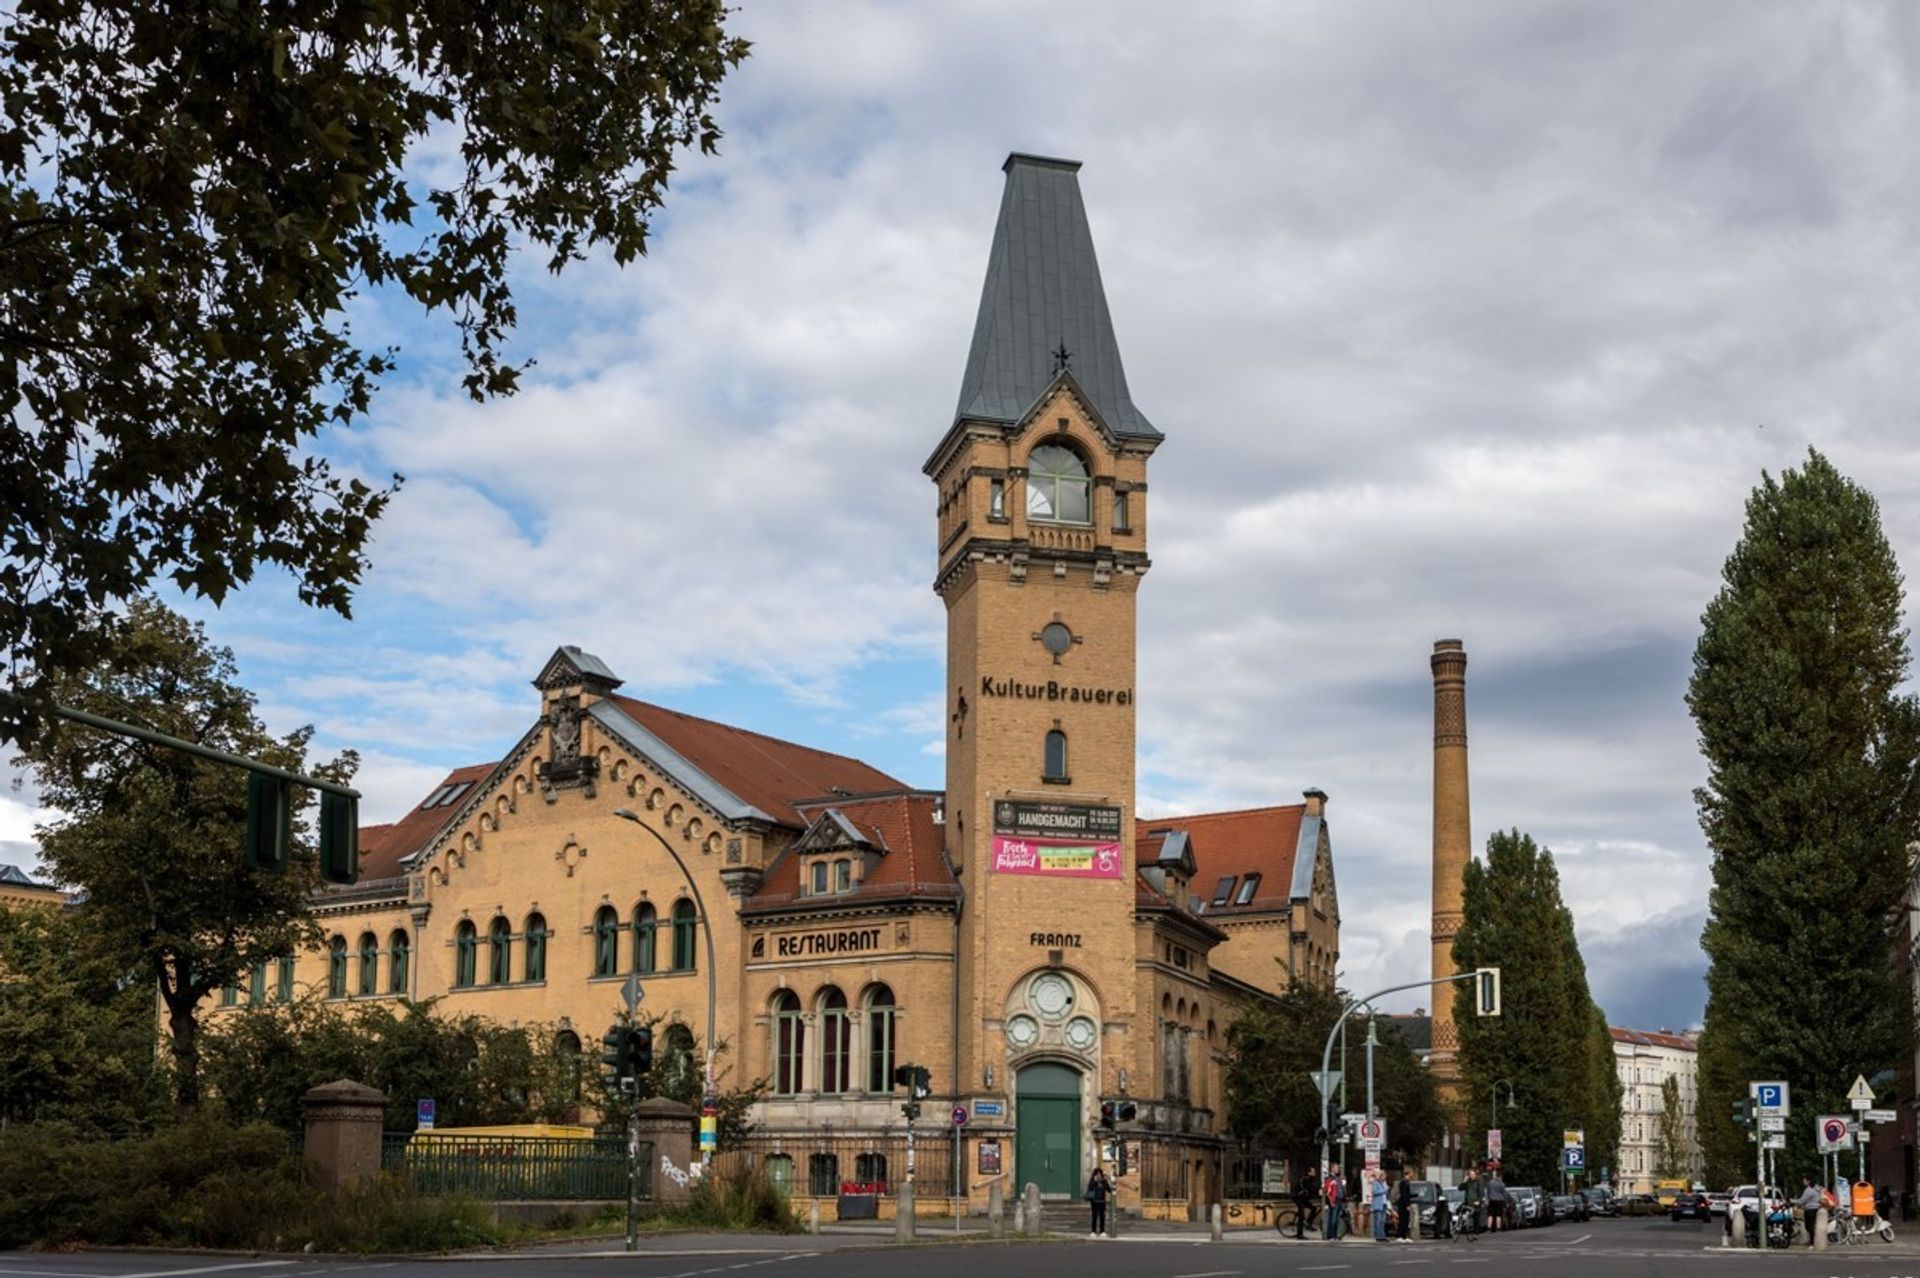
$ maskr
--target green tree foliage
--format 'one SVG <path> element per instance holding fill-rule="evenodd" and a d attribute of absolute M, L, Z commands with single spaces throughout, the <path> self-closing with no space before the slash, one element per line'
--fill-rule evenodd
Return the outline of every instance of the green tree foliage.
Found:
<path fill-rule="evenodd" d="M 1604 1011 L 1596 1005 L 1592 1011 L 1592 1028 L 1588 1036 L 1589 1096 L 1585 1154 L 1591 1179 L 1597 1179 L 1602 1168 L 1611 1173 L 1618 1168 L 1624 1122 L 1623 1111 L 1624 1087 L 1620 1078 L 1613 1042 Z"/>
<path fill-rule="evenodd" d="M 1909 666 L 1900 574 L 1872 497 L 1812 450 L 1801 468 L 1763 479 L 1748 501 L 1743 536 L 1725 562 L 1722 588 L 1705 611 L 1688 698 L 1708 767 L 1707 782 L 1694 795 L 1713 858 L 1709 917 L 1701 939 L 1709 960 L 1707 1027 L 1719 1060 L 1703 1082 L 1700 1119 L 1718 1173 L 1738 1141 L 1728 1106 L 1750 1080 L 1781 1079 L 1791 1082 L 1796 1115 L 1839 1110 L 1851 1078 L 1894 1066 L 1912 1053 L 1912 1002 L 1890 960 L 1912 862 L 1907 847 L 1920 833 L 1920 702 L 1900 691 Z M 1790 1122 L 1787 1167 L 1813 1170 L 1817 1161 L 1809 1124 Z"/>
<path fill-rule="evenodd" d="M 1496 1081 L 1510 1080 L 1517 1103 L 1500 1111 L 1505 1178 L 1509 1184 L 1557 1185 L 1564 1130 L 1579 1127 L 1588 1133 L 1588 1153 L 1618 1153 L 1620 1090 L 1606 1033 L 1604 1018 L 1591 998 L 1570 912 L 1562 901 L 1557 871 L 1550 853 L 1518 830 L 1493 834 L 1484 860 L 1471 861 L 1464 872 L 1464 920 L 1453 945 L 1457 968 L 1499 967 L 1502 971 L 1502 1016 L 1477 1018 L 1470 985 L 1457 987 L 1455 1019 L 1460 1038 L 1460 1070 L 1472 1133 L 1469 1148 L 1483 1148 Z"/>
<path fill-rule="evenodd" d="M 723 76 L 746 56 L 747 43 L 726 34 L 724 0 L 429 0 L 156 5 L 135 0 L 10 4 L 0 22 L 0 483 L 0 632 L 12 686 L 38 695 L 43 678 L 91 666 L 116 646 L 100 610 L 163 577 L 217 601 L 264 563 L 288 569 L 307 602 L 345 612 L 364 565 L 364 543 L 390 492 L 332 472 L 310 447 L 319 432 L 358 421 L 396 352 L 362 346 L 346 318 L 366 290 L 448 314 L 462 342 L 466 390 L 476 398 L 511 392 L 518 371 L 500 349 L 517 319 L 507 268 L 512 253 L 531 247 L 552 273 L 598 249 L 622 265 L 640 255 L 680 154 L 713 151 L 721 134 L 711 114 Z M 23 710 L 0 706 L 0 736 L 14 737 Z"/>
<path fill-rule="evenodd" d="M 75 908 L 31 907 L 0 908 L 0 1080 L 0 1118 L 9 1124 L 53 1122 L 117 1135 L 144 1130 L 164 1111 L 167 1081 L 157 1063 L 153 993 L 134 959 L 100 947 L 87 906 Z"/>
<path fill-rule="evenodd" d="M 311 915 L 311 895 L 319 883 L 316 859 L 308 842 L 298 836 L 291 867 L 281 872 L 256 870 L 241 855 L 247 799 L 244 771 L 98 730 L 62 723 L 43 734 L 18 761 L 30 769 L 49 808 L 64 814 L 36 830 L 51 875 L 86 894 L 86 920 L 102 953 L 125 957 L 149 989 L 158 988 L 169 1035 L 177 1104 L 190 1109 L 198 1100 L 198 1009 L 209 993 L 241 980 L 253 967 L 320 940 Z M 255 715 L 253 695 L 238 685 L 231 652 L 210 645 L 201 628 L 144 596 L 133 601 L 119 645 L 96 665 L 57 680 L 57 698 L 65 704 L 289 769 L 345 782 L 358 762 L 352 754 L 309 768 L 309 727 L 276 739 Z M 295 786 L 296 804 L 306 806 L 312 794 Z"/>
<path fill-rule="evenodd" d="M 1654 1173 L 1657 1179 L 1673 1179 L 1687 1175 L 1688 1164 L 1684 1127 L 1684 1117 L 1677 1076 L 1669 1075 L 1661 1083 L 1661 1120 L 1660 1135 L 1656 1149 Z"/>
<path fill-rule="evenodd" d="M 1225 1075 L 1225 1097 L 1227 1130 L 1248 1149 L 1284 1154 L 1297 1168 L 1314 1166 L 1319 1158 L 1319 1098 L 1309 1074 L 1320 1069 L 1325 1042 L 1345 1003 L 1340 993 L 1297 981 L 1275 1000 L 1251 1004 L 1234 1024 L 1228 1039 Z M 1376 1111 L 1387 1119 L 1388 1155 L 1416 1164 L 1444 1128 L 1443 1116 L 1433 1082 L 1396 1026 L 1384 1019 L 1377 1022 L 1378 1036 L 1374 1062 Z M 1365 1107 L 1366 1021 L 1360 1017 L 1349 1025 L 1344 1059 L 1337 1043 L 1331 1068 L 1345 1071 L 1350 1107 L 1357 1112 Z"/>
<path fill-rule="evenodd" d="M 1707 1183 L 1725 1186 L 1755 1179 L 1754 1149 L 1745 1130 L 1732 1123 L 1728 1110 L 1731 1100 L 1745 1095 L 1746 1076 L 1726 1046 L 1728 1035 L 1716 1032 L 1714 1015 L 1710 1006 L 1699 1042 L 1696 1125 L 1704 1155 Z"/>

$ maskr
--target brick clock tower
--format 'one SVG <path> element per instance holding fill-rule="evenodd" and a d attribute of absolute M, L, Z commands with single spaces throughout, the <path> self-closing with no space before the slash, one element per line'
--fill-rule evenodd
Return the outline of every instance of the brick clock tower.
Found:
<path fill-rule="evenodd" d="M 1032 1180 L 1049 1193 L 1077 1193 L 1089 1170 L 1087 1137 L 1101 1097 L 1119 1093 L 1152 1020 L 1135 1036 L 1134 830 L 1136 593 L 1147 567 L 1146 465 L 1162 437 L 1129 398 L 1073 162 L 1016 154 L 1007 159 L 1005 187 L 956 416 L 925 468 L 938 493 L 938 566 L 934 584 L 948 610 L 945 839 L 965 893 L 957 940 L 957 1093 L 1004 1098 L 1003 1126 L 1015 1139 L 1016 1185 Z M 980 1114 L 974 1132 L 993 1127 L 991 1111 Z"/>

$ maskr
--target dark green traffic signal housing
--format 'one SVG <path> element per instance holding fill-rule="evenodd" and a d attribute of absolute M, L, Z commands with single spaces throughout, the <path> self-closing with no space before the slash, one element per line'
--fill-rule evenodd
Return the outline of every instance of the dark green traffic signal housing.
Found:
<path fill-rule="evenodd" d="M 330 883 L 351 884 L 358 880 L 357 800 L 328 791 L 320 793 L 319 818 L 320 861 L 323 878 Z"/>
<path fill-rule="evenodd" d="M 1735 1098 L 1732 1102 L 1732 1119 L 1736 1125 L 1745 1128 L 1751 1128 L 1754 1124 L 1754 1103 L 1751 1098 Z"/>
<path fill-rule="evenodd" d="M 246 860 L 260 869 L 279 871 L 286 869 L 290 859 L 292 802 L 290 784 L 282 779 L 250 771 L 248 775 L 248 798 L 245 843 Z"/>
<path fill-rule="evenodd" d="M 640 1077 L 650 1074 L 654 1064 L 652 1027 L 648 1026 L 638 1026 L 631 1030 L 629 1036 L 628 1060 L 632 1067 L 631 1073 L 635 1077 Z"/>

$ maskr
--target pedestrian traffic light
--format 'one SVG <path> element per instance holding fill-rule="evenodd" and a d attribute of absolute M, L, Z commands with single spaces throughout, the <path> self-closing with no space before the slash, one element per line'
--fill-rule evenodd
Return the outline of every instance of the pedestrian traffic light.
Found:
<path fill-rule="evenodd" d="M 327 790 L 320 793 L 319 818 L 320 863 L 323 878 L 330 883 L 351 885 L 358 880 L 357 800 Z"/>
<path fill-rule="evenodd" d="M 1103 1129 L 1111 1130 L 1117 1125 L 1117 1103 L 1110 1101 L 1102 1101 L 1100 1105 L 1099 1126 Z"/>
<path fill-rule="evenodd" d="M 261 869 L 280 871 L 288 866 L 291 834 L 291 785 L 285 779 L 249 771 L 245 851 L 247 862 Z"/>

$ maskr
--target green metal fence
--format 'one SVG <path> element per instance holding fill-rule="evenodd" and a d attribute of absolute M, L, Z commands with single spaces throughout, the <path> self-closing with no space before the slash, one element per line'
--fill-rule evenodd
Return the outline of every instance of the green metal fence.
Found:
<path fill-rule="evenodd" d="M 439 1135 L 431 1133 L 387 1133 L 383 1139 L 382 1170 L 406 1178 L 417 1191 L 431 1195 L 461 1194 L 496 1201 L 624 1200 L 628 1191 L 626 1141 L 619 1136 L 588 1139 Z M 639 1150 L 639 1197 L 651 1199 L 652 1143 L 643 1141 Z"/>

